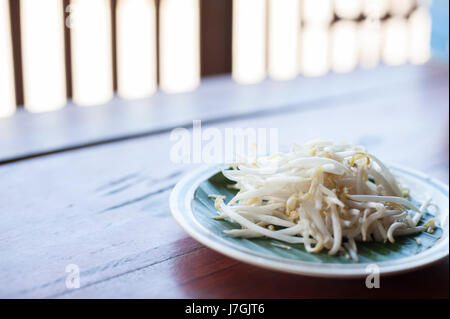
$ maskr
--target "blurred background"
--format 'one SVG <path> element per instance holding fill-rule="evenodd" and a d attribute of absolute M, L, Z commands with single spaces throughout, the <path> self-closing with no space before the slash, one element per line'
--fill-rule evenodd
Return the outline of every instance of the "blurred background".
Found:
<path fill-rule="evenodd" d="M 70 101 L 79 106 L 92 106 L 107 103 L 116 97 L 129 100 L 148 98 L 159 90 L 168 94 L 195 91 L 205 76 L 231 73 L 233 80 L 242 85 L 255 84 L 269 77 L 277 81 L 285 81 L 300 77 L 319 77 L 331 72 L 348 73 L 360 68 L 375 68 L 379 65 L 423 64 L 432 58 L 448 63 L 448 19 L 449 1 L 443 0 L 207 0 L 0 0 L 0 117 L 11 117 L 19 109 L 34 112 L 45 112 L 61 109 Z"/>

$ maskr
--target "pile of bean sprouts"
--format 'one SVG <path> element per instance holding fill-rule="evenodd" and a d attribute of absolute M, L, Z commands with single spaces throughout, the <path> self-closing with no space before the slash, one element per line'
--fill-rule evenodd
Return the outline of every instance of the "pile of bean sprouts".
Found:
<path fill-rule="evenodd" d="M 415 234 L 424 231 L 432 232 L 435 226 L 432 220 L 421 226 L 417 226 L 426 208 L 430 203 L 430 198 L 418 208 L 408 200 L 408 190 L 402 187 L 387 167 L 376 157 L 366 152 L 363 147 L 322 141 L 313 141 L 301 146 L 293 145 L 289 153 L 277 153 L 270 156 L 245 158 L 236 163 L 229 169 L 222 171 L 225 177 L 237 183 L 231 186 L 240 191 L 226 204 L 223 196 L 214 195 L 216 208 L 220 213 L 215 219 L 228 219 L 241 225 L 241 229 L 226 230 L 225 233 L 233 237 L 250 238 L 268 237 L 289 244 L 303 244 L 308 253 L 317 253 L 326 248 L 329 255 L 341 254 L 358 262 L 356 242 L 367 241 L 394 242 L 396 236 Z M 290 250 L 290 245 L 276 245 Z"/>

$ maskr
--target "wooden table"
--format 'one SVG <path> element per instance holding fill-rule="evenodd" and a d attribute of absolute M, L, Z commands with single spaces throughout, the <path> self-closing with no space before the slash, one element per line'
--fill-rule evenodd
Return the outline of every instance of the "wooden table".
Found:
<path fill-rule="evenodd" d="M 238 86 L 227 75 L 206 79 L 196 92 L 178 95 L 158 94 L 146 100 L 127 102 L 117 98 L 108 105 L 90 108 L 80 108 L 70 105 L 62 111 L 37 115 L 20 112 L 12 118 L 0 120 L 0 297 L 91 298 L 95 297 L 192 298 L 346 298 L 449 297 L 449 260 L 410 274 L 381 278 L 381 289 L 367 289 L 364 280 L 335 280 L 311 278 L 268 271 L 241 263 L 208 249 L 189 237 L 172 219 L 168 206 L 168 198 L 172 188 L 182 175 L 196 166 L 170 163 L 169 154 L 172 143 L 169 139 L 171 129 L 178 126 L 191 127 L 193 119 L 202 119 L 204 127 L 278 127 L 281 144 L 300 143 L 317 137 L 362 144 L 386 162 L 393 162 L 417 169 L 448 183 L 448 122 L 449 100 L 448 65 L 432 62 L 424 66 L 381 67 L 369 71 L 359 70 L 347 75 L 331 74 L 322 78 L 300 78 L 287 82 L 265 81 L 258 85 Z M 70 264 L 78 265 L 80 272 L 80 289 L 66 289 L 66 266 Z"/>

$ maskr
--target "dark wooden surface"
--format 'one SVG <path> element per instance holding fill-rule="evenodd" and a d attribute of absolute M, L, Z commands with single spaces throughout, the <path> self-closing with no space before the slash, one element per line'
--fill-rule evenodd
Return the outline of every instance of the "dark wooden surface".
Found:
<path fill-rule="evenodd" d="M 409 274 L 381 278 L 381 289 L 367 289 L 364 280 L 331 280 L 284 274 L 253 267 L 223 256 L 203 246 L 188 236 L 172 219 L 168 207 L 169 192 L 181 177 L 195 166 L 170 163 L 170 126 L 188 125 L 190 120 L 200 118 L 205 119 L 204 127 L 213 126 L 222 130 L 231 127 L 279 127 L 281 144 L 300 143 L 317 137 L 362 144 L 385 161 L 397 163 L 419 170 L 448 183 L 448 113 L 449 109 L 448 66 L 432 63 L 426 66 L 382 67 L 373 71 L 361 71 L 346 75 L 332 75 L 319 79 L 301 79 L 291 82 L 265 82 L 261 85 L 242 87 L 231 84 L 229 78 L 217 78 L 203 83 L 210 91 L 170 97 L 158 95 L 133 109 L 124 110 L 112 105 L 112 111 L 106 111 L 107 106 L 83 110 L 83 116 L 71 107 L 67 114 L 41 115 L 47 126 L 24 113 L 13 119 L 0 121 L 1 140 L 0 175 L 0 297 L 52 297 L 56 298 L 129 297 L 193 297 L 214 298 L 218 297 L 361 298 L 435 297 L 448 298 L 448 259 L 441 263 Z M 81 288 L 67 290 L 65 266 L 77 263 L 81 272 Z M 156 130 L 151 127 L 156 117 L 162 121 Z M 167 114 L 176 108 L 180 111 L 171 119 Z M 104 123 L 118 124 L 116 133 L 113 126 Z M 106 122 L 101 114 L 108 114 Z"/>

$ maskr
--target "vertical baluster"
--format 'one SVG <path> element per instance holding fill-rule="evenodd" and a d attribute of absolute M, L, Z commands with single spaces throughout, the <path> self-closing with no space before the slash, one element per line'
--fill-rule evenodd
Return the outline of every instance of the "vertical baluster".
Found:
<path fill-rule="evenodd" d="M 306 76 L 319 76 L 328 72 L 330 65 L 330 56 L 329 52 L 330 48 L 330 23 L 333 18 L 333 8 L 331 0 L 303 0 L 302 7 L 302 19 L 304 22 L 304 26 L 301 35 L 301 44 L 300 65 L 301 73 Z"/>
<path fill-rule="evenodd" d="M 331 29 L 331 68 L 336 72 L 350 72 L 355 68 L 358 62 L 360 47 L 360 43 L 358 35 L 358 24 L 354 20 L 361 16 L 363 6 L 363 2 L 360 0 L 334 0 L 334 10 L 337 16 L 342 19 L 334 24 Z"/>
<path fill-rule="evenodd" d="M 383 26 L 383 39 L 382 58 L 385 63 L 389 65 L 399 65 L 407 62 L 408 56 L 408 26 L 406 20 L 401 18 L 394 18 L 396 17 L 388 19 Z"/>
<path fill-rule="evenodd" d="M 275 79 L 284 80 L 294 78 L 298 73 L 298 65 L 297 61 L 298 53 L 298 46 L 300 26 L 300 4 L 299 0 L 286 0 L 282 1 L 276 0 L 269 0 L 269 46 L 269 75 Z"/>
<path fill-rule="evenodd" d="M 313 24 L 310 25 L 305 25 L 302 31 L 301 38 L 301 52 L 300 63 L 301 73 L 306 76 L 320 76 L 328 72 L 330 66 L 329 57 L 329 25 Z"/>
<path fill-rule="evenodd" d="M 155 4 L 155 0 L 119 0 L 117 6 L 117 52 L 118 92 L 120 96 L 131 99 L 147 97 L 154 93 L 157 87 L 156 80 L 157 76 L 156 61 L 156 27 Z"/>
<path fill-rule="evenodd" d="M 199 0 L 161 0 L 160 7 L 160 35 L 159 39 L 160 49 L 160 85 L 162 90 L 171 93 L 186 92 L 194 89 L 200 84 L 200 55 Z"/>
<path fill-rule="evenodd" d="M 359 55 L 359 62 L 362 67 L 367 68 L 375 67 L 379 63 L 381 51 L 381 22 L 376 20 L 374 21 L 367 19 L 360 23 L 358 32 L 360 48 Z"/>
<path fill-rule="evenodd" d="M 359 30 L 360 52 L 359 57 L 361 67 L 370 68 L 376 66 L 380 61 L 382 46 L 382 24 L 381 20 L 388 13 L 390 2 L 389 0 L 362 0 L 363 13 L 366 19 L 360 23 Z"/>
<path fill-rule="evenodd" d="M 337 22 L 332 26 L 331 35 L 331 67 L 333 71 L 341 73 L 352 71 L 357 65 L 359 52 L 359 45 L 357 33 L 357 22 L 342 20 Z"/>
<path fill-rule="evenodd" d="M 233 0 L 232 53 L 232 74 L 234 79 L 238 82 L 244 84 L 256 83 L 260 81 L 265 77 L 266 73 L 266 16 L 267 4 L 265 0 Z"/>
<path fill-rule="evenodd" d="M 13 69 L 12 49 L 10 24 L 9 7 L 9 0 L 0 0 L 0 73 L 0 118 L 9 116 L 13 114 L 16 108 Z"/>
<path fill-rule="evenodd" d="M 112 52 L 110 0 L 72 0 L 70 9 L 71 45 L 72 71 L 73 101 L 79 105 L 92 105 L 106 103 L 113 95 Z"/>
<path fill-rule="evenodd" d="M 33 112 L 39 112 L 55 110 L 64 106 L 66 102 L 65 61 L 64 52 L 63 17 L 62 0 L 43 0 L 39 1 L 31 0 L 21 0 L 21 28 L 22 50 L 23 79 L 24 87 L 24 104 L 25 108 Z"/>
<path fill-rule="evenodd" d="M 412 13 L 409 19 L 409 59 L 411 63 L 418 64 L 423 64 L 430 58 L 431 54 L 430 42 L 431 40 L 431 18 L 430 14 L 427 9 L 422 7 L 423 8 L 419 8 Z"/>

